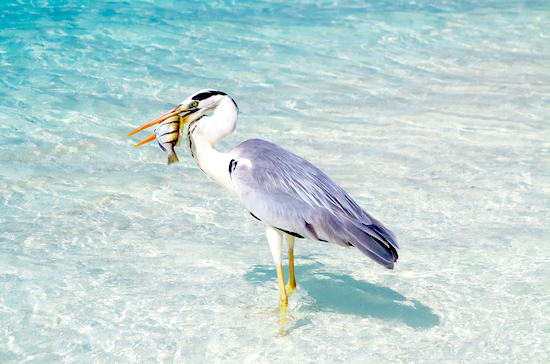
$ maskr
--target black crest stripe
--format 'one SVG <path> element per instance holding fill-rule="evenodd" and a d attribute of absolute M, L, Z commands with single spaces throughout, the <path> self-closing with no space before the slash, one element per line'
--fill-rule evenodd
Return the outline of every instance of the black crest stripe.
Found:
<path fill-rule="evenodd" d="M 227 96 L 231 99 L 237 108 L 237 110 L 239 109 L 238 106 L 234 100 L 224 92 L 220 91 L 210 90 L 212 91 L 208 91 L 197 94 L 192 97 L 192 100 L 200 101 L 208 98 L 212 96 L 218 95 Z"/>
<path fill-rule="evenodd" d="M 223 92 L 219 91 L 213 91 L 215 90 L 211 91 L 203 92 L 193 96 L 192 100 L 200 101 L 208 98 L 215 95 L 227 95 Z"/>

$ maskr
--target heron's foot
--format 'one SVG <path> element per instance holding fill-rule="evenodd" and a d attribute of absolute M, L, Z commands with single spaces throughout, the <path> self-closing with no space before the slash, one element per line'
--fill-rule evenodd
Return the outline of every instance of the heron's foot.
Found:
<path fill-rule="evenodd" d="M 283 295 L 280 295 L 279 303 L 279 307 L 287 309 L 286 308 L 288 305 L 288 297 L 285 293 L 284 297 Z"/>
<path fill-rule="evenodd" d="M 285 287 L 285 289 L 288 295 L 291 295 L 296 289 L 296 283 L 294 279 L 294 281 L 290 280 L 289 280 Z"/>
<path fill-rule="evenodd" d="M 288 322 L 287 318 L 286 317 L 287 306 L 280 305 L 279 307 L 280 313 L 280 320 L 279 322 L 283 324 L 287 324 Z"/>

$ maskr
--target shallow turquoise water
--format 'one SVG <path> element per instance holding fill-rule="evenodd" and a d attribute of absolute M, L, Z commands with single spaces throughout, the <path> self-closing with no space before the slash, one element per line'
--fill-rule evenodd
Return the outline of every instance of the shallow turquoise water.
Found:
<path fill-rule="evenodd" d="M 391 1 L 289 1 L 61 1 L 1 2 L 0 11 L 0 363 L 210 362 L 423 363 L 543 363 L 550 362 L 550 51 L 550 11 L 546 1 Z M 132 149 L 140 137 L 125 138 L 130 131 L 203 88 L 222 89 L 234 98 L 241 110 L 237 131 L 218 148 L 226 151 L 254 136 L 272 141 L 310 160 L 341 184 L 361 205 L 398 234 L 403 245 L 395 271 L 385 270 L 352 249 L 300 240 L 296 247 L 298 289 L 290 299 L 289 324 L 279 324 L 275 273 L 264 232 L 232 196 L 201 174 L 184 148 L 179 149 L 180 164 L 166 167 L 166 155 L 152 145 Z"/>

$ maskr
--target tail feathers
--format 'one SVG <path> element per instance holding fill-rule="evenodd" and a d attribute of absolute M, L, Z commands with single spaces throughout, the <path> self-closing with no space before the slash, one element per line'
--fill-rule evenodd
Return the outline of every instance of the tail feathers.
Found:
<path fill-rule="evenodd" d="M 386 238 L 387 232 L 381 232 L 375 227 L 376 225 L 367 226 L 362 223 L 360 227 L 350 221 L 347 225 L 346 230 L 352 235 L 349 240 L 350 244 L 356 247 L 363 253 L 379 264 L 389 269 L 393 269 L 398 257 L 396 249 L 396 245 L 392 244 L 394 241 L 390 238 Z"/>
<path fill-rule="evenodd" d="M 168 165 L 172 164 L 173 163 L 179 162 L 179 160 L 177 156 L 174 151 L 169 151 L 168 156 Z"/>
<path fill-rule="evenodd" d="M 385 227 L 382 223 L 371 216 L 367 214 L 361 221 L 360 224 L 376 232 L 380 235 L 387 241 L 396 248 L 400 248 L 399 242 L 397 236 L 390 230 Z M 362 227 L 357 226 L 360 228 Z"/>
<path fill-rule="evenodd" d="M 305 226 L 301 227 L 296 226 L 288 231 L 294 231 L 300 235 L 309 239 L 314 240 L 326 241 L 344 246 L 353 246 L 359 249 L 363 253 L 379 264 L 389 269 L 394 269 L 394 263 L 398 260 L 397 248 L 399 248 L 396 235 L 389 230 L 385 228 L 383 224 L 370 216 L 366 216 L 361 219 L 352 219 L 337 217 L 330 213 L 325 211 L 317 212 L 311 216 L 304 216 Z"/>

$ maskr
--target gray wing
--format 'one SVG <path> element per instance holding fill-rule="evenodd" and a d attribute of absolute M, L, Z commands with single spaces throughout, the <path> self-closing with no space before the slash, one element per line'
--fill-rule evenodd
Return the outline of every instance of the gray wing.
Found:
<path fill-rule="evenodd" d="M 399 246 L 396 235 L 362 209 L 345 191 L 320 170 L 305 160 L 269 142 L 257 139 L 253 139 L 242 143 L 230 153 L 231 159 L 229 169 L 234 187 L 241 201 L 254 217 L 266 224 L 295 236 L 334 243 L 345 246 L 355 246 L 372 259 L 387 268 L 392 269 L 398 257 L 396 250 Z"/>

